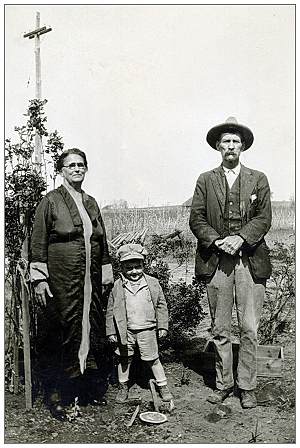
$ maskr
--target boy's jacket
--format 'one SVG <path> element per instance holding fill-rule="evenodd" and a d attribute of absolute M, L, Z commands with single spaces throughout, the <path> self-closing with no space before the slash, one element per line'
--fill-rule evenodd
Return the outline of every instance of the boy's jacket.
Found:
<path fill-rule="evenodd" d="M 109 297 L 106 316 L 106 336 L 117 334 L 119 340 L 122 345 L 127 345 L 127 323 L 125 299 L 125 293 L 122 280 L 120 277 L 116 281 Z M 143 274 L 148 285 L 155 312 L 157 325 L 157 329 L 164 329 L 168 330 L 168 311 L 166 301 L 161 287 L 157 279 L 146 274 Z"/>

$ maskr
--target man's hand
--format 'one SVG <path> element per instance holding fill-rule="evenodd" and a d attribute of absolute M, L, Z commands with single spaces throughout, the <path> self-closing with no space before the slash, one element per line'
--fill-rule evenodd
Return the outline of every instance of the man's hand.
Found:
<path fill-rule="evenodd" d="M 108 338 L 109 342 L 112 343 L 117 343 L 117 336 L 115 335 L 109 335 Z"/>
<path fill-rule="evenodd" d="M 168 330 L 163 329 L 159 329 L 158 332 L 158 338 L 161 339 L 166 337 L 168 332 L 166 331 Z"/>
<path fill-rule="evenodd" d="M 48 284 L 47 281 L 42 281 L 37 284 L 34 289 L 38 303 L 42 306 L 46 306 L 46 300 L 47 294 L 49 297 L 53 297 Z"/>
<path fill-rule="evenodd" d="M 244 241 L 242 237 L 238 235 L 231 235 L 233 236 L 228 236 L 223 239 L 215 241 L 215 245 L 220 249 L 226 253 L 230 254 L 231 255 L 235 255 L 237 252 L 241 247 Z"/>

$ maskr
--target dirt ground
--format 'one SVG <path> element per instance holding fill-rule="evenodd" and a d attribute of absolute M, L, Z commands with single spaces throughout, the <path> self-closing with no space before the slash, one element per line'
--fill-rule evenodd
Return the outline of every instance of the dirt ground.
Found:
<path fill-rule="evenodd" d="M 166 354 L 161 357 L 174 399 L 175 408 L 171 413 L 168 405 L 160 403 L 160 409 L 167 417 L 168 421 L 159 425 L 151 425 L 143 423 L 138 416 L 130 429 L 126 426 L 139 403 L 140 411 L 153 410 L 153 405 L 150 390 L 134 385 L 131 390 L 128 402 L 122 405 L 115 403 L 116 386 L 110 386 L 106 395 L 109 404 L 104 407 L 95 407 L 89 406 L 81 408 L 81 415 L 71 422 L 60 422 L 52 418 L 40 399 L 36 400 L 33 409 L 26 411 L 24 394 L 14 395 L 6 391 L 5 402 L 5 443 L 125 443 L 286 443 L 295 443 L 295 330 L 280 337 L 276 344 L 283 347 L 284 358 L 282 364 L 282 376 L 275 378 L 259 378 L 257 392 L 258 408 L 247 410 L 242 409 L 238 396 L 231 396 L 221 405 L 213 405 L 207 402 L 206 398 L 211 392 L 211 382 L 191 363 L 187 362 L 184 356 L 175 362 L 172 356 Z M 201 324 L 197 333 L 197 338 L 205 342 L 209 337 L 210 320 L 208 316 Z M 192 273 L 190 268 L 187 273 L 181 268 L 180 272 L 175 268 L 172 273 L 177 277 L 191 277 Z"/>
<path fill-rule="evenodd" d="M 259 378 L 257 393 L 259 406 L 255 409 L 242 410 L 238 396 L 228 397 L 222 405 L 212 405 L 205 400 L 212 390 L 203 376 L 179 362 L 164 362 L 166 372 L 174 398 L 175 408 L 170 414 L 168 405 L 160 403 L 160 409 L 168 418 L 167 422 L 159 425 L 149 425 L 144 423 L 137 417 L 130 429 L 126 426 L 137 405 L 140 404 L 140 412 L 153 409 L 150 390 L 143 389 L 136 385 L 132 387 L 128 402 L 121 405 L 115 403 L 116 387 L 110 386 L 107 393 L 108 405 L 104 407 L 95 407 L 89 406 L 81 408 L 81 416 L 70 422 L 59 422 L 52 418 L 40 399 L 35 402 L 32 410 L 25 410 L 24 394 L 14 395 L 6 392 L 5 407 L 5 443 L 174 443 L 295 443 L 295 363 L 293 347 L 285 345 L 282 377 L 274 378 Z"/>

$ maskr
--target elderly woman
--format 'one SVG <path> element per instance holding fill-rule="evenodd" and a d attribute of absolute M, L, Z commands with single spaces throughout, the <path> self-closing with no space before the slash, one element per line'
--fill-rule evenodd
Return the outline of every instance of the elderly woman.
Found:
<path fill-rule="evenodd" d="M 57 163 L 57 168 L 63 179 L 63 185 L 45 195 L 37 208 L 31 241 L 31 277 L 37 298 L 42 307 L 41 320 L 38 326 L 39 335 L 38 344 L 39 366 L 47 404 L 53 416 L 64 421 L 66 417 L 65 407 L 77 396 L 82 404 L 107 404 L 104 397 L 107 387 L 109 362 L 105 336 L 105 306 L 102 302 L 102 285 L 107 285 L 113 282 L 113 278 L 104 226 L 98 205 L 94 198 L 86 194 L 81 188 L 88 167 L 85 153 L 76 148 L 63 151 Z"/>

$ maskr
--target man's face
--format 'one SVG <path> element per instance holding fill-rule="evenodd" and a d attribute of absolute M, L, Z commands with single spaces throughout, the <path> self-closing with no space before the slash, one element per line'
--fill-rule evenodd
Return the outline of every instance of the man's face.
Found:
<path fill-rule="evenodd" d="M 226 164 L 232 165 L 236 165 L 238 164 L 241 151 L 244 149 L 244 145 L 239 134 L 235 133 L 222 133 L 220 138 L 216 145 L 217 149 L 221 152 L 223 163 L 226 167 Z"/>
<path fill-rule="evenodd" d="M 143 262 L 143 260 L 135 259 L 137 260 L 132 259 L 134 260 L 130 260 L 122 262 L 121 263 L 122 271 L 125 277 L 129 280 L 133 282 L 137 281 L 142 277 L 144 269 Z"/>

